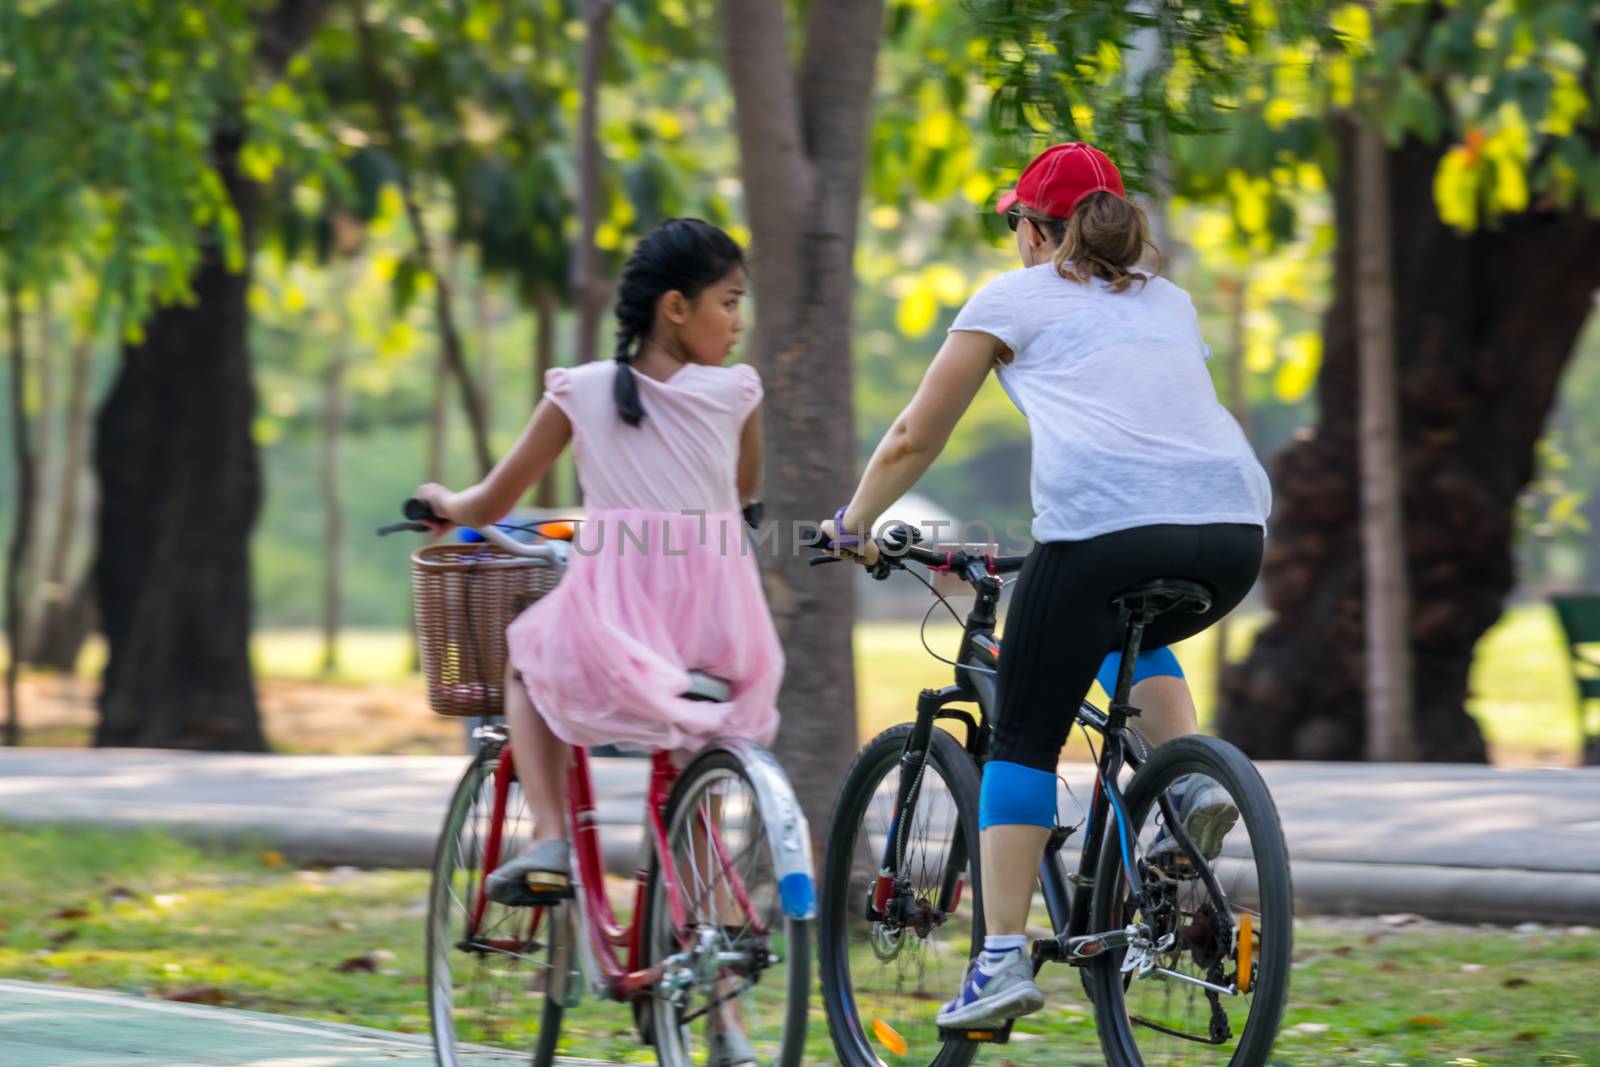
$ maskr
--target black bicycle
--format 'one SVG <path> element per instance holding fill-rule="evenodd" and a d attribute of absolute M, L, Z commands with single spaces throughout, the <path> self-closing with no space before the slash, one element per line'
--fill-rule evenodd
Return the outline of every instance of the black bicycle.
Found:
<path fill-rule="evenodd" d="M 1058 816 L 1038 875 L 1051 934 L 1035 938 L 1031 952 L 1036 974 L 1049 962 L 1079 967 L 1106 1061 L 1115 1067 L 1191 1063 L 1257 1067 L 1267 1062 L 1280 1025 L 1288 990 L 1293 918 L 1288 856 L 1276 808 L 1257 770 L 1235 746 L 1209 736 L 1182 737 L 1152 750 L 1129 721 L 1140 713 L 1128 704 L 1134 661 L 1147 625 L 1165 612 L 1209 611 L 1210 591 L 1188 580 L 1160 580 L 1127 590 L 1112 599 L 1124 622 L 1122 668 L 1107 711 L 1083 701 L 1074 716 L 1096 754 L 1097 774 L 1087 808 L 1075 821 Z M 911 563 L 961 578 L 977 595 L 964 627 L 952 685 L 919 693 L 915 721 L 889 728 L 864 746 L 845 779 L 828 828 L 818 921 L 821 976 L 829 1027 L 839 1058 L 848 1067 L 911 1064 L 966 1067 L 982 1042 L 1006 1043 L 1013 1027 L 940 1033 L 934 1019 L 941 1003 L 957 990 L 969 960 L 981 947 L 984 933 L 977 843 L 979 778 L 987 758 L 1000 646 L 993 633 L 1005 575 L 1019 571 L 1025 559 L 922 548 L 917 531 L 902 525 L 878 538 L 882 557 L 870 570 L 879 580 L 904 569 Z M 1213 858 L 1203 855 L 1177 818 L 1172 787 L 1193 788 L 1213 783 L 1228 792 L 1240 815 Z M 1065 1009 L 1072 983 L 1045 984 L 1047 1007 L 1035 1020 Z M 1067 1050 L 1051 1045 L 1047 1062 L 1068 1063 Z M 960 724 L 961 740 L 943 724 Z"/>

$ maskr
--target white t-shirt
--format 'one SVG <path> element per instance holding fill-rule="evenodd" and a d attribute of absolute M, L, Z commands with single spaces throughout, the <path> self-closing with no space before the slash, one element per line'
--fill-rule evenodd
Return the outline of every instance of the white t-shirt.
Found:
<path fill-rule="evenodd" d="M 1062 277 L 1052 263 L 1000 274 L 977 292 L 960 312 L 950 330 L 983 332 L 1001 340 L 1015 355 L 1012 363 L 998 367 L 999 382 L 1030 424 L 1032 443 L 1031 497 L 1034 511 L 1033 536 L 1039 542 L 1080 540 L 1144 525 L 1234 523 L 1264 526 L 1270 507 L 1270 481 L 1235 420 L 1218 400 L 1205 365 L 1211 349 L 1202 341 L 1194 305 L 1185 290 L 1157 276 L 1117 294 L 1097 278 L 1085 284 Z"/>

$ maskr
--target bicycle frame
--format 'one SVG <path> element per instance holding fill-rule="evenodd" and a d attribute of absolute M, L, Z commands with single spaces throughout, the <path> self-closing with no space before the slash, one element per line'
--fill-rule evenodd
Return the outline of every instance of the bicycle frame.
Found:
<path fill-rule="evenodd" d="M 569 775 L 568 814 L 578 873 L 575 904 L 578 908 L 587 949 L 584 958 L 594 992 L 613 1000 L 628 1001 L 648 996 L 662 978 L 663 963 L 643 964 L 647 950 L 643 917 L 650 884 L 650 864 L 644 861 L 635 872 L 633 921 L 625 926 L 617 920 L 605 889 L 605 873 L 588 752 L 575 746 Z M 665 901 L 676 929 L 685 928 L 686 916 L 680 878 L 668 844 L 664 813 L 678 773 L 666 752 L 653 753 L 645 806 L 645 827 L 664 888 Z M 506 851 L 503 831 L 510 792 L 515 773 L 511 747 L 502 747 L 494 778 L 491 822 L 484 850 L 482 876 L 496 869 Z M 702 825 L 735 900 L 751 920 L 751 930 L 760 935 L 766 928 L 754 917 L 747 890 L 732 863 L 714 821 L 703 818 Z M 485 879 L 480 876 L 467 939 L 479 926 L 488 904 Z M 532 907 L 528 939 L 535 938 L 548 907 Z M 485 946 L 515 952 L 522 946 L 487 942 Z"/>
<path fill-rule="evenodd" d="M 919 695 L 915 720 L 903 754 L 894 815 L 869 907 L 883 917 L 898 869 L 899 815 L 914 802 L 936 721 L 957 720 L 967 726 L 964 747 L 980 767 L 988 759 L 989 724 L 996 704 L 999 644 L 992 635 L 1003 583 L 992 575 L 972 582 L 978 599 L 966 618 L 953 684 L 939 690 L 925 689 Z M 1121 676 L 1109 713 L 1081 700 L 1074 722 L 1103 736 L 1077 872 L 1067 874 L 1059 852 L 1072 833 L 1058 826 L 1052 833 L 1040 866 L 1039 881 L 1052 926 L 1063 941 L 1088 938 L 1090 892 L 1106 832 L 1125 832 L 1126 810 L 1118 780 L 1125 765 L 1136 770 L 1147 756 L 1142 743 L 1130 746 L 1127 718 L 1138 713 L 1125 702 L 1142 635 L 1143 623 L 1135 619 L 1124 644 Z M 953 911 L 961 896 L 960 872 L 967 866 L 971 845 L 958 835 L 951 847 L 936 909 L 943 915 Z M 1120 931 L 1110 931 L 1084 945 L 1092 950 L 1075 955 L 1069 960 L 1078 964 L 1116 945 Z M 1134 895 L 1143 901 L 1145 893 L 1135 865 L 1124 864 Z M 978 716 L 951 704 L 976 703 Z"/>

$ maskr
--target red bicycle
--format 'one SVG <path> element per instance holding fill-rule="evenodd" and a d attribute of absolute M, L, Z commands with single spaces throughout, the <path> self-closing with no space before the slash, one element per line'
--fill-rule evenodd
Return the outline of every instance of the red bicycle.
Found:
<path fill-rule="evenodd" d="M 679 772 L 666 752 L 653 753 L 643 816 L 645 850 L 634 877 L 631 917 L 619 920 L 608 893 L 589 754 L 575 748 L 568 789 L 570 837 L 576 860 L 570 900 L 534 907 L 505 907 L 487 899 L 484 877 L 528 839 L 530 824 L 504 725 L 487 720 L 473 732 L 480 748 L 454 791 L 436 850 L 428 908 L 427 964 L 431 1026 L 438 1064 L 451 1067 L 465 1062 L 474 1044 L 533 1049 L 535 1067 L 551 1063 L 560 1045 L 563 1016 L 585 993 L 633 1005 L 636 1028 L 666 1067 L 712 1063 L 710 1029 L 736 1009 L 762 1064 L 796 1066 L 803 1051 L 810 994 L 810 927 L 816 913 L 809 829 L 786 776 L 775 758 L 758 744 L 737 740 L 714 741 Z M 523 528 L 482 528 L 485 543 L 457 553 L 453 562 L 491 574 L 520 566 L 564 569 L 571 546 L 546 526 L 531 545 L 509 535 Z M 458 667 L 477 653 L 470 646 L 483 627 L 469 623 L 455 629 L 460 646 L 443 657 Z M 727 700 L 726 682 L 698 673 L 686 697 Z M 442 636 L 420 626 L 423 645 Z"/>

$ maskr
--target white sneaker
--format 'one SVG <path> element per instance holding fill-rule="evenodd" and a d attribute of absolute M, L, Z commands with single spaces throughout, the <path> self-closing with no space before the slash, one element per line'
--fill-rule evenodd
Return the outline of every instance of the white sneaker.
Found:
<path fill-rule="evenodd" d="M 935 1021 L 939 1027 L 963 1028 L 997 1026 L 1040 1009 L 1044 1003 L 1044 996 L 1035 983 L 1031 960 L 1027 952 L 1020 949 L 1005 954 L 1005 958 L 993 973 L 983 970 L 980 958 L 972 961 L 963 980 L 960 993 L 940 1010 Z"/>
<path fill-rule="evenodd" d="M 1178 818 L 1208 864 L 1219 855 L 1225 838 L 1237 821 L 1239 812 L 1229 793 L 1216 780 L 1201 774 L 1191 774 L 1180 779 L 1168 788 Z M 1178 841 L 1163 828 L 1159 829 L 1147 857 L 1153 863 L 1180 858 L 1184 855 Z"/>

